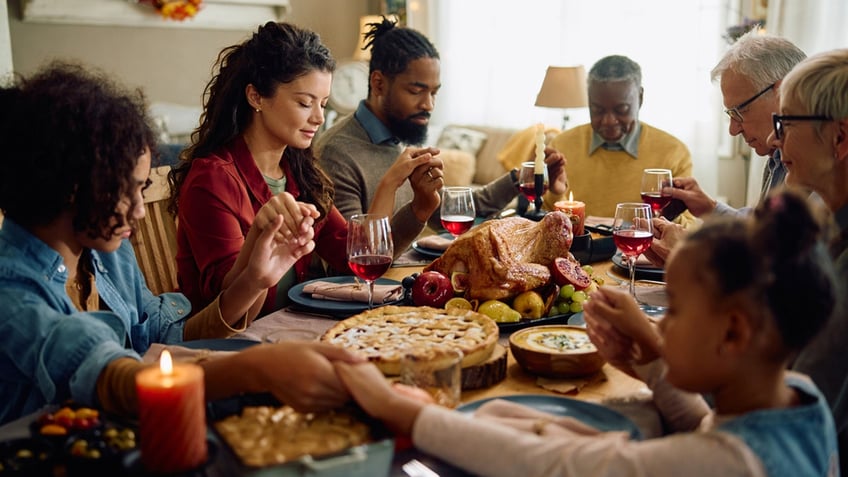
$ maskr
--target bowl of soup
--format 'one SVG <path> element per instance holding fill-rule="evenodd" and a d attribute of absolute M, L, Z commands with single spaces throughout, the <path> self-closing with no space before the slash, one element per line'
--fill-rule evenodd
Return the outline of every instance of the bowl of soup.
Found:
<path fill-rule="evenodd" d="M 598 372 L 605 362 L 583 327 L 567 325 L 546 325 L 530 327 L 513 333 L 509 339 L 510 350 L 518 364 L 528 373 L 554 378 L 583 376 Z"/>

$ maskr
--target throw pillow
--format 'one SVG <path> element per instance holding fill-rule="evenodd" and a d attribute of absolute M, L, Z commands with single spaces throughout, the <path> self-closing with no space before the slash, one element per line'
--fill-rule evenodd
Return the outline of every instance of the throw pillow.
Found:
<path fill-rule="evenodd" d="M 442 132 L 437 143 L 437 147 L 441 149 L 457 149 L 467 152 L 476 157 L 488 136 L 484 133 L 473 129 L 453 126 L 447 126 Z"/>
<path fill-rule="evenodd" d="M 444 178 L 445 186 L 467 186 L 472 183 L 472 179 L 476 171 L 476 158 L 468 152 L 456 149 L 441 149 L 438 157 L 441 158 L 444 164 Z"/>

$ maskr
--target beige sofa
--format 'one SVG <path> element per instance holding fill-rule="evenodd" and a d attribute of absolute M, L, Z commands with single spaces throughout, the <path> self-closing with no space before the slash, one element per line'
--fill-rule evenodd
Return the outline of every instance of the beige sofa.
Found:
<path fill-rule="evenodd" d="M 448 125 L 441 131 L 436 146 L 441 149 L 441 156 L 445 164 L 445 182 L 447 186 L 462 185 L 484 185 L 500 177 L 513 167 L 530 158 L 533 150 L 533 132 L 531 127 L 522 130 L 510 128 L 470 125 Z M 546 141 L 548 141 L 560 131 L 556 129 L 546 129 Z"/>

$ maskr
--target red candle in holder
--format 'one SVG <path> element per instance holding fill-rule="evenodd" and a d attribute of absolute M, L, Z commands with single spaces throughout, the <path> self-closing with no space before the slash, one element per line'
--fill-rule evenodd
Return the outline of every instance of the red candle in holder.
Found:
<path fill-rule="evenodd" d="M 554 208 L 568 215 L 571 220 L 573 234 L 576 236 L 584 234 L 585 210 L 585 203 L 578 201 L 574 201 L 572 192 L 569 192 L 569 201 L 558 201 L 554 203 Z"/>
<path fill-rule="evenodd" d="M 193 364 L 174 364 L 169 352 L 165 349 L 160 357 L 159 366 L 142 370 L 136 377 L 136 384 L 139 406 L 141 460 L 148 471 L 161 474 L 187 471 L 201 466 L 207 459 L 206 423 L 204 389 L 204 376 L 202 368 Z"/>

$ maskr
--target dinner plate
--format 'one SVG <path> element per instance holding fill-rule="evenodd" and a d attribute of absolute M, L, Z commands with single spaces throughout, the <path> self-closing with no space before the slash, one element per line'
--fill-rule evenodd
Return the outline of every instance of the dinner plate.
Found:
<path fill-rule="evenodd" d="M 494 399 L 501 399 L 526 406 L 544 412 L 558 416 L 572 417 L 586 424 L 602 431 L 628 431 L 632 440 L 642 440 L 641 430 L 631 420 L 620 413 L 607 407 L 592 403 L 560 396 L 521 394 L 487 398 L 458 406 L 457 411 L 470 415 L 474 413 L 480 406 Z"/>
<path fill-rule="evenodd" d="M 528 327 L 541 325 L 562 324 L 567 324 L 571 315 L 572 314 L 560 314 L 558 315 L 548 316 L 533 320 L 522 320 L 517 322 L 497 323 L 498 326 L 501 333 L 510 333 Z"/>
<path fill-rule="evenodd" d="M 635 265 L 635 279 L 646 279 L 664 281 L 664 269 L 653 266 L 639 265 Z M 629 274 L 629 269 L 620 252 L 616 252 L 612 257 L 612 261 L 614 265 L 624 272 L 625 276 Z"/>
<path fill-rule="evenodd" d="M 436 249 L 428 248 L 420 246 L 417 241 L 412 241 L 411 248 L 420 254 L 432 258 L 437 258 L 441 256 L 444 251 Z M 439 236 L 444 238 L 453 240 L 453 237 L 450 233 L 444 232 L 439 234 Z"/>
<path fill-rule="evenodd" d="M 291 301 L 299 305 L 309 311 L 339 317 L 345 317 L 362 312 L 368 309 L 368 304 L 363 302 L 326 300 L 320 299 L 314 299 L 308 294 L 303 292 L 304 287 L 308 284 L 315 281 L 321 281 L 340 284 L 344 284 L 353 283 L 356 279 L 352 276 L 335 276 L 317 279 L 297 284 L 289 289 L 288 296 Z M 378 278 L 374 283 L 378 285 L 401 285 L 399 281 L 383 278 Z M 395 301 L 379 304 L 375 302 L 374 307 L 392 304 L 398 304 L 403 301 L 403 297 Z"/>
<path fill-rule="evenodd" d="M 569 317 L 567 324 L 577 326 L 585 327 L 586 325 L 583 313 L 582 311 L 575 313 Z"/>
<path fill-rule="evenodd" d="M 205 339 L 186 341 L 179 343 L 179 346 L 192 349 L 206 349 L 214 351 L 239 351 L 259 343 L 258 341 L 243 339 L 231 338 L 233 339 Z"/>

